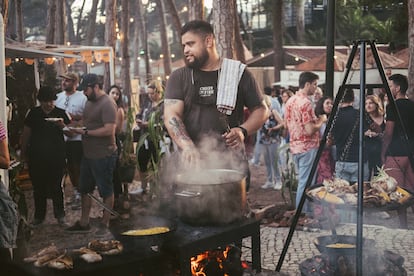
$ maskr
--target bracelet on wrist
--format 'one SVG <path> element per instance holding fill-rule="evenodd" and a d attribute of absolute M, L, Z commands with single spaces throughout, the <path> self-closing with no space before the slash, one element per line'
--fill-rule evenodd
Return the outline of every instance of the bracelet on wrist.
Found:
<path fill-rule="evenodd" d="M 247 130 L 243 127 L 241 126 L 237 126 L 238 129 L 239 127 L 242 131 L 243 135 L 245 139 L 247 138 L 248 134 Z"/>

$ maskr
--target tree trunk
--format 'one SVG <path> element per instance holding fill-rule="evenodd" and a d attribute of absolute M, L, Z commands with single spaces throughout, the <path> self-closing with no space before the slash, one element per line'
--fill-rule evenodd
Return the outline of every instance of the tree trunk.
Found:
<path fill-rule="evenodd" d="M 199 20 L 204 18 L 204 0 L 189 0 L 189 20 Z M 215 0 L 214 2 L 216 2 Z M 217 2 L 219 2 L 218 0 Z M 224 2 L 226 2 L 225 0 Z"/>
<path fill-rule="evenodd" d="M 136 9 L 134 9 L 135 14 L 134 15 L 134 32 L 133 55 L 133 59 L 134 77 L 138 77 L 139 79 L 140 73 L 140 30 L 142 29 L 141 10 L 141 4 L 136 2 L 135 5 L 136 5 Z"/>
<path fill-rule="evenodd" d="M 65 39 L 66 25 L 65 21 L 66 17 L 65 8 L 65 0 L 56 0 L 56 17 L 55 40 L 55 44 L 59 44 L 61 45 L 65 44 Z"/>
<path fill-rule="evenodd" d="M 234 15 L 235 13 L 234 20 L 234 26 L 235 42 L 235 46 L 236 58 L 241 61 L 241 62 L 246 63 L 246 60 L 244 50 L 244 43 L 241 36 L 239 21 L 239 16 L 237 10 L 237 4 L 235 0 L 234 2 Z"/>
<path fill-rule="evenodd" d="M 105 27 L 105 45 L 108 46 L 112 47 L 115 53 L 116 30 L 116 0 L 106 0 L 105 3 L 106 22 Z M 110 86 L 111 85 L 110 81 L 110 72 L 109 63 L 105 63 L 104 82 L 104 90 L 106 91 Z"/>
<path fill-rule="evenodd" d="M 172 20 L 172 24 L 174 27 L 176 35 L 176 39 L 180 39 L 181 35 L 181 27 L 182 27 L 180 19 L 177 11 L 176 6 L 173 0 L 165 0 L 166 7 L 165 5 L 165 7 L 167 11 L 168 11 L 170 15 Z M 175 38 L 174 41 L 176 41 Z"/>
<path fill-rule="evenodd" d="M 72 3 L 69 3 L 72 1 L 65 1 L 66 9 L 67 27 L 67 41 L 71 43 L 72 43 L 76 40 L 75 39 L 74 22 L 73 22 L 71 6 Z"/>
<path fill-rule="evenodd" d="M 7 0 L 2 0 L 1 3 L 1 12 L 3 17 L 4 27 L 4 33 L 7 34 L 7 30 L 8 16 L 9 8 L 8 10 L 9 5 L 9 1 Z"/>
<path fill-rule="evenodd" d="M 284 61 L 283 38 L 284 33 L 283 20 L 283 12 L 284 8 L 283 0 L 273 1 L 272 12 L 273 20 L 273 49 L 274 53 L 273 57 L 274 73 L 274 82 L 280 81 L 280 71 L 284 69 Z"/>
<path fill-rule="evenodd" d="M 22 1 L 20 0 L 15 0 L 15 7 L 16 23 L 16 27 L 17 41 L 22 42 L 24 41 L 23 29 L 23 25 L 22 6 Z"/>
<path fill-rule="evenodd" d="M 88 28 L 87 41 L 86 40 L 87 45 L 93 45 L 93 40 L 95 36 L 96 25 L 97 9 L 98 4 L 99 0 L 93 0 L 88 24 Z"/>
<path fill-rule="evenodd" d="M 213 26 L 216 38 L 217 48 L 220 56 L 224 58 L 233 58 L 234 56 L 234 8 L 235 2 L 233 0 L 229 1 L 213 1 L 213 13 L 214 21 Z"/>
<path fill-rule="evenodd" d="M 49 44 L 53 44 L 55 40 L 54 33 L 55 35 L 55 29 L 56 23 L 55 25 L 56 11 L 56 4 L 55 0 L 48 0 L 48 9 L 47 18 L 46 37 L 46 43 Z"/>
<path fill-rule="evenodd" d="M 408 92 L 408 97 L 412 100 L 414 101 L 414 47 L 414 0 L 408 0 L 408 36 L 409 52 L 409 56 L 408 77 L 409 85 Z"/>
<path fill-rule="evenodd" d="M 82 3 L 81 8 L 79 10 L 79 14 L 77 20 L 76 37 L 76 44 L 80 44 L 81 39 L 80 34 L 81 23 L 83 14 L 83 12 L 86 0 L 84 0 Z"/>
<path fill-rule="evenodd" d="M 149 82 L 152 78 L 151 68 L 149 62 L 150 57 L 148 44 L 147 31 L 147 23 L 146 19 L 147 13 L 146 6 L 143 5 L 141 1 L 139 1 L 138 5 L 142 5 L 141 8 L 142 13 L 141 18 L 141 22 L 142 30 L 141 35 L 142 39 L 142 44 L 144 52 L 143 59 L 144 57 L 145 63 L 146 73 L 143 84 L 145 85 L 149 83 Z"/>
<path fill-rule="evenodd" d="M 297 40 L 298 44 L 303 44 L 303 43 L 305 39 L 305 12 L 304 8 L 305 0 L 295 0 L 296 18 L 296 24 Z"/>
<path fill-rule="evenodd" d="M 162 51 L 163 55 L 164 77 L 164 79 L 171 74 L 171 58 L 170 49 L 168 41 L 166 26 L 166 23 L 164 10 L 164 6 L 161 0 L 156 0 L 157 5 L 159 13 L 160 23 L 160 34 Z"/>
<path fill-rule="evenodd" d="M 130 19 L 129 10 L 129 4 L 130 0 L 122 0 L 121 4 L 122 8 L 121 15 L 121 51 L 122 61 L 121 70 L 123 93 L 128 99 L 128 105 L 131 106 L 131 91 L 130 68 L 130 59 L 128 47 L 129 43 L 129 17 Z"/>

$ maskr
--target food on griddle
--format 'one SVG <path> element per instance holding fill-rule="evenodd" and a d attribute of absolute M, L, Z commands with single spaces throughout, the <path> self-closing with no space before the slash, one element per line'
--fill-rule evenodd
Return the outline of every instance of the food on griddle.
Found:
<path fill-rule="evenodd" d="M 121 234 L 123 235 L 136 236 L 155 235 L 169 232 L 171 230 L 167 227 L 150 227 L 152 228 L 143 229 L 139 229 L 126 231 Z"/>
<path fill-rule="evenodd" d="M 73 269 L 73 261 L 71 257 L 66 254 L 66 250 L 61 251 L 53 244 L 44 248 L 38 251 L 38 252 L 31 256 L 24 258 L 24 262 L 31 262 L 37 267 L 42 267 L 47 266 L 53 268 L 62 270 L 63 269 Z"/>
<path fill-rule="evenodd" d="M 79 254 L 80 254 L 80 258 L 89 263 L 99 262 L 102 261 L 102 256 L 98 253 L 97 252 L 86 247 L 81 247 L 81 248 L 73 250 L 74 253 Z"/>
<path fill-rule="evenodd" d="M 354 244 L 340 243 L 335 243 L 333 244 L 329 244 L 325 246 L 328 248 L 339 248 L 337 249 L 342 248 L 355 248 L 355 245 Z"/>
<path fill-rule="evenodd" d="M 121 253 L 123 250 L 123 246 L 121 242 L 117 240 L 110 240 L 104 241 L 96 240 L 92 240 L 92 241 L 88 243 L 88 248 L 101 254 L 106 255 L 115 255 Z"/>
<path fill-rule="evenodd" d="M 326 191 L 322 191 L 322 190 L 317 193 L 316 194 L 317 198 L 321 200 L 323 200 L 328 203 L 339 204 L 343 204 L 345 203 L 343 199 L 333 194 Z"/>
<path fill-rule="evenodd" d="M 403 203 L 412 197 L 410 193 L 397 186 L 397 183 L 395 179 L 387 174 L 385 169 L 379 167 L 379 174 L 373 178 L 371 182 L 363 182 L 363 201 L 364 205 L 373 207 L 384 206 L 390 203 Z M 317 200 L 329 203 L 340 204 L 357 205 L 358 199 L 358 183 L 351 186 L 348 181 L 338 178 L 331 180 L 327 179 L 323 181 L 323 186 L 311 189 L 307 192 L 309 196 Z"/>
<path fill-rule="evenodd" d="M 91 253 L 86 253 L 81 255 L 80 258 L 89 263 L 93 263 L 102 261 L 102 256 L 99 254 L 95 252 Z"/>
<path fill-rule="evenodd" d="M 387 170 L 382 167 L 378 169 L 378 175 L 373 177 L 373 178 L 371 182 L 371 187 L 375 188 L 378 187 L 387 193 L 389 193 L 394 192 L 397 188 L 397 183 L 396 179 L 390 176 L 386 173 Z"/>
<path fill-rule="evenodd" d="M 34 262 L 38 259 L 42 257 L 47 255 L 59 253 L 57 247 L 52 243 L 51 245 L 44 248 L 40 250 L 31 256 L 24 258 L 24 261 L 27 262 Z"/>
<path fill-rule="evenodd" d="M 42 267 L 48 265 L 48 263 L 54 260 L 63 256 L 60 252 L 56 251 L 57 252 L 51 252 L 38 258 L 34 263 L 35 266 L 38 267 Z"/>
<path fill-rule="evenodd" d="M 397 187 L 397 189 L 393 192 L 389 194 L 391 200 L 396 201 L 400 203 L 404 203 L 405 202 L 412 197 L 410 193 L 403 189 L 399 187 Z"/>
<path fill-rule="evenodd" d="M 53 260 L 48 263 L 48 267 L 49 267 L 60 270 L 67 269 L 72 269 L 73 267 L 73 259 L 69 256 L 65 254 L 64 255 L 58 258 Z"/>

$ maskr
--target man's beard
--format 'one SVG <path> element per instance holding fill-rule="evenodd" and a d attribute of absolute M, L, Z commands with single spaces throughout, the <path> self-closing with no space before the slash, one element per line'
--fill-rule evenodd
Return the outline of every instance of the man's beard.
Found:
<path fill-rule="evenodd" d="M 73 93 L 76 91 L 72 88 L 74 87 L 71 87 L 67 86 L 66 88 L 65 86 L 63 90 L 68 93 Z"/>
<path fill-rule="evenodd" d="M 88 100 L 93 102 L 96 101 L 97 97 L 95 91 L 91 91 L 93 92 L 89 95 L 87 97 Z"/>
<path fill-rule="evenodd" d="M 194 60 L 193 62 L 189 62 L 186 58 L 185 60 L 184 58 L 186 66 L 193 69 L 198 69 L 202 67 L 207 61 L 209 57 L 209 55 L 206 49 L 203 49 L 205 50 L 201 53 L 200 57 L 195 57 L 194 55 Z"/>

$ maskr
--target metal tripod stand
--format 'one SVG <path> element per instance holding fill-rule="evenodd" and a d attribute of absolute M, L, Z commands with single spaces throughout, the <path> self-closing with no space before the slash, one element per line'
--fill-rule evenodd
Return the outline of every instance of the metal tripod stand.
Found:
<path fill-rule="evenodd" d="M 359 40 L 354 42 L 349 58 L 347 62 L 345 75 L 334 102 L 331 114 L 336 114 L 340 103 L 343 97 L 346 88 L 360 89 L 359 118 L 359 132 L 358 179 L 358 183 L 363 183 L 363 161 L 364 131 L 365 95 L 366 89 L 377 88 L 385 88 L 389 100 L 389 104 L 393 105 L 397 113 L 399 120 L 401 121 L 400 115 L 395 105 L 395 102 L 389 87 L 379 55 L 374 41 L 368 40 Z M 363 185 L 358 185 L 357 218 L 357 225 L 356 268 L 356 275 L 362 275 L 362 260 L 363 232 Z M 279 259 L 276 267 L 276 271 L 280 271 L 295 229 L 304 205 L 306 198 L 306 194 L 304 190 L 295 214 L 293 218 L 291 226 Z M 382 83 L 380 84 L 366 84 L 366 51 L 367 45 L 370 46 Z M 323 135 L 314 161 L 311 170 L 310 175 L 306 183 L 305 190 L 311 185 L 323 150 L 327 141 L 327 137 L 332 125 L 334 116 L 330 116 Z M 349 74 L 352 68 L 352 64 L 359 47 L 360 51 L 360 84 L 347 84 Z"/>

